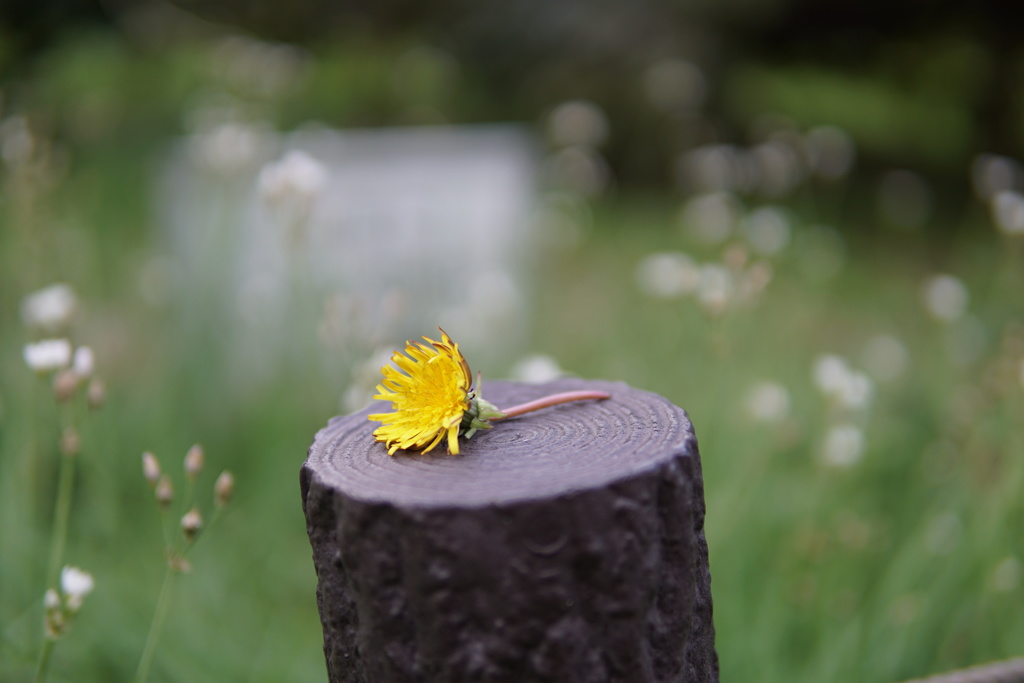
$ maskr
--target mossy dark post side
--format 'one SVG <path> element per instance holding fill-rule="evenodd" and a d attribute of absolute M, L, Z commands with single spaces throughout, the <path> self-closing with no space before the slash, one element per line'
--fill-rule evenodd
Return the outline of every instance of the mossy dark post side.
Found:
<path fill-rule="evenodd" d="M 360 413 L 333 419 L 316 437 L 301 472 L 301 493 L 318 581 L 317 598 L 322 622 L 329 681 L 350 683 L 429 682 L 462 683 L 718 682 L 700 459 L 693 428 L 684 412 L 660 396 L 615 383 L 565 379 L 543 385 L 485 382 L 483 396 L 502 408 L 558 392 L 585 389 L 610 392 L 611 399 L 565 404 L 504 421 L 460 444 L 461 454 L 388 452 L 371 437 L 375 425 L 365 416 L 390 406 L 379 403 Z"/>

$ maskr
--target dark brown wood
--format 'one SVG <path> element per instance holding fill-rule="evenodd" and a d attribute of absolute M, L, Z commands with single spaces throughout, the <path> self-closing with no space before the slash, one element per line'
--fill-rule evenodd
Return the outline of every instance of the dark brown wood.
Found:
<path fill-rule="evenodd" d="M 905 681 L 905 683 L 1024 683 L 1024 657 L 992 662 L 960 670 L 938 674 L 929 677 Z"/>
<path fill-rule="evenodd" d="M 300 475 L 302 498 L 318 581 L 317 594 L 330 682 L 425 682 L 709 682 L 718 680 L 704 516 L 703 485 L 697 442 L 687 414 L 662 397 L 617 383 L 565 379 L 544 385 L 486 382 L 483 395 L 501 408 L 562 391 L 589 389 L 610 392 L 611 399 L 567 404 L 506 420 L 462 443 L 460 456 L 399 452 L 392 456 L 371 437 L 375 425 L 366 416 L 389 405 L 379 403 L 359 413 L 333 419 L 316 437 Z"/>

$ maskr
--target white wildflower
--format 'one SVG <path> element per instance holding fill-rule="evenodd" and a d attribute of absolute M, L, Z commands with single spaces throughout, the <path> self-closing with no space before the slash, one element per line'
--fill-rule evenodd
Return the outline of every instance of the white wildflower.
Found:
<path fill-rule="evenodd" d="M 600 153 L 593 147 L 578 145 L 563 148 L 554 153 L 548 160 L 546 166 L 546 174 L 552 187 L 585 197 L 592 198 L 598 196 L 606 190 L 612 178 L 611 169 Z"/>
<path fill-rule="evenodd" d="M 74 290 L 68 285 L 63 283 L 56 283 L 24 297 L 21 306 L 21 316 L 24 323 L 31 328 L 52 332 L 58 331 L 68 324 L 76 308 L 77 300 Z"/>
<path fill-rule="evenodd" d="M 750 213 L 744 220 L 742 225 L 748 242 L 753 250 L 762 255 L 770 256 L 780 253 L 790 242 L 791 230 L 790 221 L 784 210 L 773 206 L 766 206 L 757 209 Z"/>
<path fill-rule="evenodd" d="M 285 204 L 296 203 L 306 205 L 314 200 L 326 184 L 328 175 L 326 167 L 319 161 L 301 150 L 291 150 L 280 160 L 267 164 L 260 172 L 258 180 L 258 188 L 263 199 L 270 204 Z"/>
<path fill-rule="evenodd" d="M 557 105 L 549 115 L 547 121 L 547 132 L 552 143 L 557 147 L 578 146 L 599 147 L 608 138 L 609 125 L 607 116 L 601 107 L 588 100 L 570 100 Z"/>
<path fill-rule="evenodd" d="M 969 294 L 967 288 L 961 280 L 951 275 L 941 274 L 930 277 L 923 285 L 922 293 L 927 310 L 933 316 L 942 322 L 954 322 L 963 316 L 967 309 L 969 300 Z"/>
<path fill-rule="evenodd" d="M 23 116 L 11 116 L 0 122 L 0 156 L 8 166 L 14 168 L 25 164 L 30 161 L 38 146 L 38 142 L 33 135 L 26 120 Z"/>
<path fill-rule="evenodd" d="M 1024 236 L 1024 195 L 1012 190 L 1004 190 L 996 193 L 991 202 L 991 208 L 996 226 L 1005 234 L 1009 236 Z"/>
<path fill-rule="evenodd" d="M 1019 163 L 1008 157 L 991 154 L 980 154 L 973 159 L 971 171 L 973 188 L 977 196 L 984 201 L 990 201 L 994 196 L 1003 191 L 1012 190 L 1020 185 L 1023 174 Z"/>
<path fill-rule="evenodd" d="M 825 437 L 822 452 L 823 461 L 828 465 L 840 468 L 848 468 L 858 463 L 863 457 L 865 445 L 864 433 L 859 427 L 848 424 L 844 424 L 831 427 Z"/>
<path fill-rule="evenodd" d="M 865 346 L 863 353 L 863 362 L 866 369 L 876 380 L 885 382 L 897 379 L 905 373 L 909 360 L 909 352 L 904 344 L 897 338 L 891 335 L 882 334 L 871 338 Z"/>
<path fill-rule="evenodd" d="M 775 382 L 765 381 L 756 384 L 749 389 L 745 403 L 748 414 L 755 420 L 772 423 L 781 421 L 788 416 L 790 409 L 790 396 L 785 386 Z"/>
<path fill-rule="evenodd" d="M 56 640 L 61 637 L 67 626 L 67 620 L 63 604 L 60 596 L 56 590 L 49 588 L 44 595 L 44 635 L 49 640 Z"/>
<path fill-rule="evenodd" d="M 561 377 L 564 373 L 555 359 L 546 355 L 536 354 L 525 357 L 512 368 L 512 378 L 518 381 L 529 383 L 545 383 Z"/>
<path fill-rule="evenodd" d="M 71 343 L 66 339 L 49 339 L 26 345 L 23 350 L 23 356 L 26 363 L 33 371 L 43 373 L 61 369 L 68 366 L 71 361 L 72 351 Z"/>
<path fill-rule="evenodd" d="M 862 372 L 851 369 L 842 388 L 837 396 L 841 405 L 848 408 L 855 409 L 866 408 L 873 396 L 873 382 Z"/>
<path fill-rule="evenodd" d="M 673 298 L 690 294 L 697 289 L 700 277 L 700 269 L 690 256 L 681 252 L 661 252 L 648 255 L 639 264 L 636 271 L 637 285 L 647 294 L 661 298 Z"/>
<path fill-rule="evenodd" d="M 762 194 L 771 197 L 782 197 L 792 191 L 803 179 L 805 172 L 800 156 L 793 146 L 783 139 L 774 139 L 758 145 L 751 150 L 750 158 L 756 171 L 756 182 Z"/>
<path fill-rule="evenodd" d="M 832 354 L 825 354 L 816 359 L 813 371 L 814 380 L 820 391 L 825 394 L 832 394 L 841 392 L 849 373 L 847 361 L 840 356 Z"/>
<path fill-rule="evenodd" d="M 65 596 L 68 609 L 73 612 L 77 611 L 81 606 L 85 597 L 94 589 L 94 581 L 92 575 L 76 567 L 66 565 L 61 571 L 61 589 Z"/>
<path fill-rule="evenodd" d="M 680 225 L 700 243 L 712 245 L 722 243 L 731 235 L 741 216 L 741 207 L 738 199 L 730 192 L 717 191 L 695 196 L 684 206 L 680 215 Z"/>
<path fill-rule="evenodd" d="M 749 188 L 751 177 L 756 172 L 756 168 L 747 154 L 731 145 L 711 144 L 689 150 L 682 155 L 678 162 L 679 178 L 685 190 L 701 193 L 725 191 L 742 191 Z"/>
<path fill-rule="evenodd" d="M 82 378 L 87 378 L 91 376 L 94 370 L 95 362 L 94 354 L 91 348 L 87 346 L 80 346 L 75 350 L 72 362 L 72 369 L 77 377 Z"/>
<path fill-rule="evenodd" d="M 815 362 L 813 373 L 815 382 L 821 392 L 832 399 L 840 406 L 850 409 L 859 409 L 867 407 L 873 394 L 873 382 L 862 372 L 851 368 L 845 358 L 832 354 L 827 354 L 819 357 Z"/>
<path fill-rule="evenodd" d="M 698 302 L 711 314 L 721 314 L 729 304 L 735 289 L 734 276 L 728 268 L 719 264 L 706 264 L 701 267 L 696 295 Z"/>
<path fill-rule="evenodd" d="M 189 144 L 189 150 L 196 161 L 201 165 L 219 174 L 230 175 L 237 173 L 250 166 L 268 145 L 268 132 L 261 126 L 242 122 L 231 121 L 218 124 L 193 136 Z"/>

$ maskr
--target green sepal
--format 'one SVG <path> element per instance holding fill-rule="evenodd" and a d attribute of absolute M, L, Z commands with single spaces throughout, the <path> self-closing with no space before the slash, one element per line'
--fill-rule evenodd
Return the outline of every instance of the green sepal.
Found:
<path fill-rule="evenodd" d="M 480 396 L 474 391 L 469 394 L 469 407 L 464 414 L 460 427 L 460 434 L 469 440 L 479 429 L 489 429 L 493 426 L 490 422 L 507 416 L 494 405 Z"/>

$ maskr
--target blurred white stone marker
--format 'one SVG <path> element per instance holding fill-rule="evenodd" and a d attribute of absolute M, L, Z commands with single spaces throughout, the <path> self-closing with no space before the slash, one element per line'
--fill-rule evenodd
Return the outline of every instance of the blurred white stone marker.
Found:
<path fill-rule="evenodd" d="M 354 314 L 346 341 L 362 336 L 368 349 L 382 339 L 397 340 L 416 336 L 441 324 L 479 358 L 482 351 L 512 352 L 524 334 L 528 267 L 538 250 L 529 227 L 537 196 L 539 157 L 534 137 L 523 127 L 508 125 L 336 131 L 325 129 L 302 131 L 283 138 L 230 187 L 248 188 L 239 196 L 210 187 L 215 181 L 182 149 L 169 162 L 163 184 L 163 226 L 173 258 L 185 268 L 185 297 L 222 310 L 234 330 L 223 339 L 248 372 L 275 361 L 281 349 L 299 334 L 316 334 L 318 320 L 299 330 L 283 322 L 294 318 L 298 306 L 322 316 L 328 295 L 342 296 Z M 307 202 L 301 241 L 291 240 L 279 214 L 282 203 Z M 500 286 L 494 298 L 478 288 Z M 495 302 L 481 311 L 480 301 Z"/>

